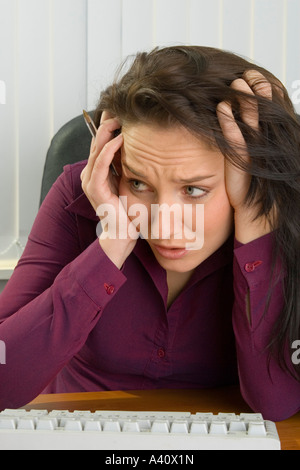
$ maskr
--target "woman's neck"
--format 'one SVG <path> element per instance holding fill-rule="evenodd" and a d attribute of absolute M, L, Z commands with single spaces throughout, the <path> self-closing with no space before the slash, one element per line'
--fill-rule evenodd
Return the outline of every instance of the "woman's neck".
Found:
<path fill-rule="evenodd" d="M 194 272 L 194 270 L 186 272 L 180 273 L 182 272 L 167 271 L 168 296 L 168 299 L 167 303 L 168 307 L 169 308 L 174 301 L 182 291 L 188 282 L 191 278 Z"/>

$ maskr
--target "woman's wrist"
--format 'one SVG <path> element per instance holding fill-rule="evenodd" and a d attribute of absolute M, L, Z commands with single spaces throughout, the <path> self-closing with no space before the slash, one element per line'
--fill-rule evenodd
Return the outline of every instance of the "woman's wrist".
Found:
<path fill-rule="evenodd" d="M 256 217 L 254 211 L 247 209 L 240 209 L 234 213 L 235 236 L 236 240 L 243 244 L 249 243 L 252 241 L 270 233 L 273 230 L 269 221 L 266 216 Z"/>
<path fill-rule="evenodd" d="M 124 240 L 104 238 L 100 236 L 99 241 L 101 248 L 111 261 L 115 264 L 118 269 L 121 269 L 125 262 L 128 257 L 133 250 L 136 244 L 136 240 L 128 239 Z"/>

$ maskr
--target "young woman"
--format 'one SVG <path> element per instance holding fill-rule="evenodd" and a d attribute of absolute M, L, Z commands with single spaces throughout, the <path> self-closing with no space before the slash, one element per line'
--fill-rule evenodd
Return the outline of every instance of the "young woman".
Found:
<path fill-rule="evenodd" d="M 252 409 L 273 420 L 284 419 L 300 410 L 299 362 L 296 348 L 300 337 L 299 272 L 299 212 L 300 127 L 285 88 L 273 75 L 235 55 L 215 49 L 189 46 L 165 48 L 138 54 L 126 73 L 102 93 L 95 117 L 98 133 L 92 142 L 89 160 L 66 168 L 49 193 L 37 216 L 24 253 L 0 300 L 0 339 L 6 343 L 6 365 L 0 368 L 0 408 L 22 406 L 41 393 L 128 389 L 216 387 L 239 382 L 243 396 Z M 118 176 L 109 170 L 114 160 Z M 103 227 L 100 236 L 98 230 L 99 218 Z"/>

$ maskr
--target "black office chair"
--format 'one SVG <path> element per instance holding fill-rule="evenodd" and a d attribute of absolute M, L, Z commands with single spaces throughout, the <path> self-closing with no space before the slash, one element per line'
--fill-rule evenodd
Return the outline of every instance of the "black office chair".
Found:
<path fill-rule="evenodd" d="M 40 205 L 43 201 L 53 184 L 63 171 L 63 167 L 68 164 L 72 164 L 87 159 L 89 155 L 91 141 L 92 137 L 84 121 L 83 114 L 66 123 L 53 138 L 46 157 L 43 174 L 40 198 Z M 94 112 L 90 112 L 91 118 Z"/>

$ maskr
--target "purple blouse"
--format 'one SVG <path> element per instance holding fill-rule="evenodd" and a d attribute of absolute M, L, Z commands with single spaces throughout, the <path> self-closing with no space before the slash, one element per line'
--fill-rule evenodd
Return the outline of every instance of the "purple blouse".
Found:
<path fill-rule="evenodd" d="M 0 365 L 0 409 L 24 406 L 41 393 L 59 393 L 92 391 L 167 388 L 187 389 L 208 388 L 239 383 L 243 397 L 254 411 L 263 413 L 265 418 L 277 421 L 295 414 L 300 408 L 300 384 L 287 373 L 282 371 L 273 359 L 268 366 L 268 354 L 264 349 L 268 342 L 270 333 L 282 306 L 282 275 L 274 288 L 268 312 L 264 317 L 264 307 L 269 287 L 273 234 L 266 235 L 246 245 L 239 244 L 232 236 L 219 250 L 198 266 L 188 284 L 168 309 L 167 304 L 167 283 L 165 270 L 159 265 L 146 241 L 139 239 L 134 250 L 120 271 L 101 250 L 96 232 L 99 220 L 81 188 L 80 174 L 86 161 L 66 167 L 46 198 L 36 218 L 23 255 L 0 298 L 0 340 L 6 344 L 6 364 Z M 246 309 L 246 298 L 250 291 L 251 325 L 248 319 Z"/>

